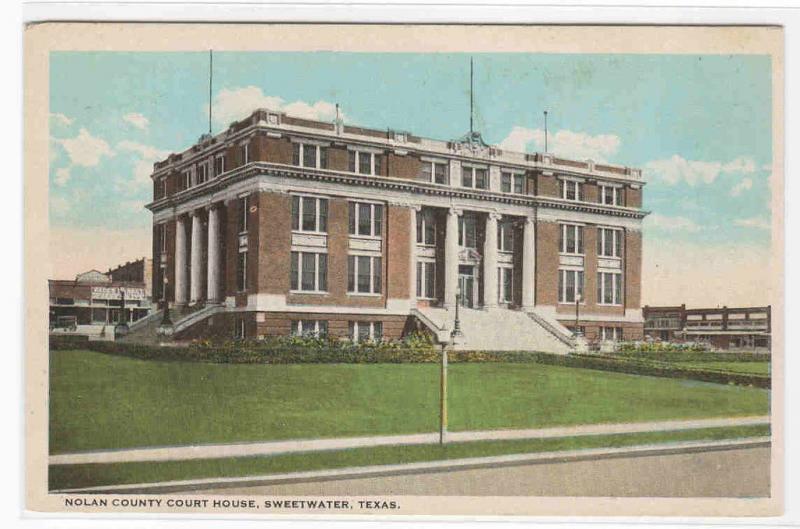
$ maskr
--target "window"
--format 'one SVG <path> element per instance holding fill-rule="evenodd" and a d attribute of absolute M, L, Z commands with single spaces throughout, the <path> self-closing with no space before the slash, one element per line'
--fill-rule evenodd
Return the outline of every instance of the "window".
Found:
<path fill-rule="evenodd" d="M 377 342 L 383 340 L 383 333 L 382 322 L 350 321 L 349 324 L 349 333 L 351 341 L 358 342 L 373 341 Z"/>
<path fill-rule="evenodd" d="M 370 152 L 366 152 L 355 150 L 349 150 L 349 168 L 350 172 L 354 172 L 366 175 L 377 175 L 381 173 L 381 155 Z"/>
<path fill-rule="evenodd" d="M 239 197 L 239 211 L 238 224 L 239 234 L 244 233 L 248 230 L 249 202 L 249 196 Z"/>
<path fill-rule="evenodd" d="M 568 224 L 561 224 L 559 248 L 561 253 L 572 254 L 584 254 L 583 233 L 583 226 Z"/>
<path fill-rule="evenodd" d="M 599 304 L 608 305 L 620 305 L 622 302 L 622 274 L 610 272 L 598 272 L 597 277 L 597 298 Z"/>
<path fill-rule="evenodd" d="M 569 180 L 559 180 L 560 191 L 560 195 L 562 199 L 574 201 L 581 201 L 581 186 L 580 182 Z"/>
<path fill-rule="evenodd" d="M 622 257 L 622 245 L 623 231 L 618 229 L 599 228 L 597 234 L 597 251 L 598 255 L 608 257 Z"/>
<path fill-rule="evenodd" d="M 161 253 L 166 253 L 167 249 L 167 229 L 166 231 L 167 226 L 165 223 L 157 224 L 157 230 L 158 248 Z"/>
<path fill-rule="evenodd" d="M 208 163 L 204 162 L 197 165 L 197 183 L 198 185 L 206 182 L 208 177 Z"/>
<path fill-rule="evenodd" d="M 322 337 L 327 336 L 328 330 L 328 320 L 293 320 L 291 323 L 291 335 L 296 336 L 305 336 Z"/>
<path fill-rule="evenodd" d="M 448 164 L 444 163 L 422 160 L 422 168 L 420 176 L 420 180 L 427 182 L 431 182 L 439 184 L 448 184 Z"/>
<path fill-rule="evenodd" d="M 586 336 L 586 330 L 585 326 L 581 325 L 577 327 L 577 333 L 578 331 L 581 335 Z M 574 335 L 576 332 L 576 327 L 573 325 L 566 325 L 567 330 Z"/>
<path fill-rule="evenodd" d="M 416 264 L 417 269 L 416 282 L 417 297 L 425 299 L 435 299 L 436 275 L 436 265 L 435 261 L 418 261 Z"/>
<path fill-rule="evenodd" d="M 601 326 L 600 329 L 600 336 L 601 340 L 606 341 L 619 341 L 623 339 L 623 331 L 622 327 L 609 327 Z"/>
<path fill-rule="evenodd" d="M 350 255 L 348 258 L 348 292 L 362 294 L 381 294 L 382 271 L 381 267 L 382 261 L 381 257 L 356 255 Z"/>
<path fill-rule="evenodd" d="M 192 185 L 192 171 L 191 169 L 187 169 L 182 172 L 182 188 L 184 189 L 188 189 L 193 186 Z"/>
<path fill-rule="evenodd" d="M 157 185 L 156 198 L 163 198 L 167 196 L 167 181 L 166 177 L 161 177 L 163 178 L 158 179 Z"/>
<path fill-rule="evenodd" d="M 225 172 L 225 164 L 226 160 L 225 155 L 218 155 L 214 161 L 214 177 L 218 176 Z"/>
<path fill-rule="evenodd" d="M 498 270 L 498 301 L 501 303 L 511 303 L 513 299 L 513 267 L 500 267 Z"/>
<path fill-rule="evenodd" d="M 325 292 L 327 289 L 327 254 L 321 253 L 299 252 L 291 251 L 290 276 L 290 287 L 292 291 L 311 292 Z"/>
<path fill-rule="evenodd" d="M 464 214 L 459 219 L 459 245 L 466 248 L 477 248 L 476 219 L 474 215 Z"/>
<path fill-rule="evenodd" d="M 237 318 L 235 322 L 234 329 L 234 339 L 241 340 L 246 339 L 246 327 L 244 318 Z"/>
<path fill-rule="evenodd" d="M 498 234 L 497 236 L 498 250 L 502 252 L 513 252 L 514 246 L 514 232 L 513 223 L 507 220 L 498 222 L 497 226 Z"/>
<path fill-rule="evenodd" d="M 246 164 L 250 162 L 249 143 L 245 142 L 240 145 L 240 155 L 242 164 Z"/>
<path fill-rule="evenodd" d="M 59 305 L 74 305 L 74 298 L 56 298 L 56 304 Z"/>
<path fill-rule="evenodd" d="M 481 189 L 488 189 L 488 177 L 486 168 L 481 168 L 464 166 L 462 169 L 462 187 Z"/>
<path fill-rule="evenodd" d="M 582 301 L 584 298 L 584 272 L 577 270 L 565 270 L 561 269 L 559 272 L 559 282 L 558 286 L 559 292 L 559 303 L 575 303 L 577 294 Z"/>
<path fill-rule="evenodd" d="M 380 237 L 382 234 L 383 206 L 379 204 L 364 203 L 356 202 L 349 202 L 349 235 Z"/>
<path fill-rule="evenodd" d="M 501 191 L 507 193 L 523 194 L 524 190 L 524 175 L 507 172 L 501 172 Z"/>
<path fill-rule="evenodd" d="M 327 221 L 328 203 L 328 199 L 295 195 L 292 198 L 292 229 L 296 231 L 321 232 L 327 232 Z"/>
<path fill-rule="evenodd" d="M 293 165 L 304 167 L 317 168 L 327 168 L 327 147 L 302 143 L 293 143 Z"/>
<path fill-rule="evenodd" d="M 430 209 L 422 209 L 416 213 L 417 220 L 416 225 L 416 243 L 428 246 L 435 246 L 436 242 L 436 224 L 434 211 Z"/>
<path fill-rule="evenodd" d="M 601 185 L 599 199 L 600 197 L 600 203 L 607 205 L 622 205 L 621 197 L 621 193 L 622 189 L 618 187 Z"/>
<path fill-rule="evenodd" d="M 247 286 L 247 250 L 241 249 L 238 254 L 236 273 L 237 283 L 237 291 L 241 292 L 246 290 Z"/>

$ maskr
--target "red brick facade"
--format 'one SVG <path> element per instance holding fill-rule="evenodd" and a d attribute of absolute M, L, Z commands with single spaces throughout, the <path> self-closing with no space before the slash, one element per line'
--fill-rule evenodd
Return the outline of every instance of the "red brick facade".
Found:
<path fill-rule="evenodd" d="M 642 324 L 638 312 L 641 293 L 641 183 L 629 168 L 514 153 L 468 158 L 450 142 L 432 150 L 414 136 L 347 126 L 337 133 L 337 126 L 258 110 L 248 119 L 233 124 L 229 131 L 154 165 L 154 227 L 153 292 L 174 303 L 196 297 L 193 281 L 202 281 L 200 300 L 212 300 L 213 271 L 218 271 L 220 300 L 227 310 L 182 331 L 181 338 L 234 335 L 242 326 L 249 337 L 289 334 L 292 320 L 325 320 L 329 335 L 346 336 L 352 321 L 382 322 L 384 338 L 399 338 L 410 326 L 414 308 L 446 304 L 446 284 L 461 272 L 458 264 L 446 263 L 446 239 L 462 235 L 448 230 L 448 209 L 475 220 L 475 247 L 469 250 L 459 243 L 459 265 L 476 267 L 474 305 L 486 306 L 487 281 L 498 282 L 498 273 L 484 259 L 486 232 L 490 214 L 513 226 L 513 246 L 502 265 L 513 269 L 512 299 L 504 307 L 547 311 L 565 325 L 574 325 L 574 302 L 559 302 L 559 270 L 579 266 L 585 280 L 580 324 L 591 339 L 603 328 L 621 329 L 625 338 L 641 337 Z M 624 293 L 618 303 L 602 304 L 597 298 L 599 259 L 597 248 L 598 227 L 623 232 L 622 255 L 616 255 Z M 499 188 L 499 180 L 486 169 L 486 189 L 461 188 L 461 166 L 487 167 L 497 165 L 524 176 L 521 193 Z M 290 281 L 292 274 L 311 274 L 319 282 L 319 270 L 300 270 L 292 251 L 325 256 L 325 289 L 295 290 Z M 380 257 L 380 285 L 369 292 L 350 292 L 356 277 L 351 278 L 350 258 L 360 256 Z M 352 203 L 378 205 L 380 234 L 366 237 L 353 236 Z M 435 261 L 435 299 L 415 299 L 417 263 Z M 582 225 L 583 254 L 564 255 L 560 249 L 562 223 Z M 430 211 L 436 242 L 432 248 L 417 244 L 417 211 Z M 448 183 L 420 182 L 433 163 L 445 164 Z M 619 204 L 603 205 L 599 187 L 606 180 L 621 191 Z M 563 179 L 581 184 L 580 197 L 571 201 L 561 197 Z M 324 201 L 325 209 L 293 211 L 298 197 Z M 187 168 L 200 175 L 199 163 L 210 168 L 205 181 L 189 175 L 189 188 L 185 188 Z M 293 229 L 293 224 L 308 221 L 326 224 L 323 230 Z M 320 165 L 310 168 L 296 162 L 301 149 Z M 219 262 L 209 264 L 210 244 L 218 250 Z M 180 253 L 185 267 L 182 279 L 175 272 Z M 224 157 L 224 172 L 213 174 L 219 156 Z M 532 277 L 526 277 L 526 258 L 534 259 Z M 238 271 L 246 254 L 245 287 Z M 202 266 L 200 275 L 190 267 L 193 260 Z M 183 229 L 183 246 L 179 248 L 178 228 Z M 358 160 L 359 169 L 352 172 L 352 159 Z M 160 233 L 165 233 L 164 253 L 161 249 Z M 239 232 L 243 215 L 248 227 Z M 377 282 L 375 270 L 368 281 Z"/>

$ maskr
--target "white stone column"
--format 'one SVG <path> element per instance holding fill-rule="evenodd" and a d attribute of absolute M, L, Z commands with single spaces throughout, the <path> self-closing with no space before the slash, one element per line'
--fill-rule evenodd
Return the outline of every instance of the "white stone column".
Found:
<path fill-rule="evenodd" d="M 522 306 L 523 310 L 532 310 L 535 303 L 535 296 L 534 292 L 535 286 L 535 272 L 536 266 L 535 243 L 535 222 L 533 217 L 527 217 L 524 224 L 523 237 L 522 296 Z"/>
<path fill-rule="evenodd" d="M 188 302 L 187 263 L 187 249 L 186 226 L 185 218 L 181 216 L 176 218 L 176 239 L 174 262 L 175 266 L 174 293 L 174 300 L 176 305 L 184 305 Z"/>
<path fill-rule="evenodd" d="M 221 277 L 220 248 L 221 239 L 220 228 L 220 209 L 218 204 L 212 204 L 208 209 L 208 248 L 207 253 L 208 257 L 207 264 L 207 299 L 209 303 L 217 303 L 221 302 L 221 286 L 220 281 Z"/>
<path fill-rule="evenodd" d="M 190 289 L 190 303 L 195 304 L 202 301 L 203 289 L 203 260 L 204 248 L 202 220 L 199 211 L 194 211 L 190 214 L 192 219 L 191 246 L 191 266 Z"/>
<path fill-rule="evenodd" d="M 417 215 L 421 210 L 421 205 L 410 206 L 410 218 L 409 229 L 410 233 L 409 240 L 410 247 L 409 266 L 409 295 L 410 305 L 412 308 L 416 307 L 417 291 L 416 285 L 417 281 Z"/>
<path fill-rule="evenodd" d="M 483 253 L 483 272 L 484 280 L 483 284 L 484 304 L 484 308 L 489 309 L 498 307 L 498 289 L 497 291 L 498 268 L 497 264 L 498 244 L 497 234 L 499 214 L 492 212 L 487 215 L 485 227 L 485 237 Z"/>
<path fill-rule="evenodd" d="M 445 280 L 444 297 L 443 304 L 446 309 L 454 308 L 456 303 L 456 295 L 458 283 L 459 249 L 458 242 L 458 231 L 459 217 L 462 212 L 454 208 L 450 208 L 447 215 L 445 243 L 445 271 L 444 276 Z"/>

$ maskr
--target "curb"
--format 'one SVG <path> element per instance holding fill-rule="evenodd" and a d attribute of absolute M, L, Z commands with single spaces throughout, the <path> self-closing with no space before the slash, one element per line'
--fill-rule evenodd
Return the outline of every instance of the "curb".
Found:
<path fill-rule="evenodd" d="M 637 445 L 619 448 L 602 448 L 533 453 L 400 464 L 371 466 L 256 476 L 225 478 L 209 478 L 150 483 L 99 486 L 49 491 L 54 494 L 83 493 L 152 494 L 196 491 L 211 488 L 232 488 L 340 480 L 373 477 L 382 477 L 486 468 L 535 464 L 575 462 L 587 460 L 681 454 L 771 447 L 771 437 L 753 437 L 744 439 L 713 441 L 692 441 L 661 444 Z"/>

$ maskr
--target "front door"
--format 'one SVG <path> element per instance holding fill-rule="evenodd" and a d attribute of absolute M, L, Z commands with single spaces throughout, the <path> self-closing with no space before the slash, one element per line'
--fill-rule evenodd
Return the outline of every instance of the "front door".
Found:
<path fill-rule="evenodd" d="M 462 306 L 469 308 L 473 308 L 475 299 L 475 284 L 474 267 L 469 265 L 459 265 L 459 286 L 461 294 L 460 301 Z"/>

